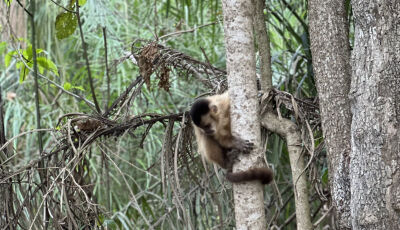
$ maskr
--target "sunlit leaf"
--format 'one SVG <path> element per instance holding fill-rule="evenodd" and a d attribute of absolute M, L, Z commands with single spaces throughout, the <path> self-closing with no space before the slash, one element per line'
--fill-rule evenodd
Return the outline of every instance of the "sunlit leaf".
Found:
<path fill-rule="evenodd" d="M 81 86 L 74 86 L 71 88 L 76 89 L 81 91 L 85 91 L 83 87 Z"/>
<path fill-rule="evenodd" d="M 9 65 L 10 65 L 12 57 L 17 54 L 17 51 L 13 51 L 9 52 L 6 54 L 4 60 L 6 69 Z"/>
<path fill-rule="evenodd" d="M 7 4 L 8 8 L 11 4 L 13 0 L 4 0 L 4 2 Z"/>
<path fill-rule="evenodd" d="M 64 89 L 66 90 L 70 90 L 72 87 L 71 83 L 67 82 L 65 82 L 63 86 Z"/>
<path fill-rule="evenodd" d="M 44 72 L 44 67 L 43 67 L 40 65 L 38 65 L 38 69 L 40 74 L 43 74 Z"/>
<path fill-rule="evenodd" d="M 58 69 L 54 62 L 53 62 L 50 60 L 44 57 L 38 57 L 37 60 L 38 65 L 52 72 L 58 76 L 59 76 L 58 71 Z"/>
<path fill-rule="evenodd" d="M 25 59 L 30 60 L 28 61 L 32 60 L 33 53 L 32 52 L 32 45 L 28 45 L 26 49 L 23 51 L 23 55 Z"/>
<path fill-rule="evenodd" d="M 20 72 L 19 82 L 22 83 L 24 80 L 25 82 L 26 77 L 29 73 L 29 69 L 24 66 L 26 65 L 22 65 Z"/>
<path fill-rule="evenodd" d="M 78 2 L 79 6 L 84 6 L 82 5 L 86 4 L 87 0 L 79 0 Z"/>
<path fill-rule="evenodd" d="M 0 45 L 0 54 L 1 54 L 5 51 L 7 47 L 7 43 L 5 42 L 1 42 Z"/>
<path fill-rule="evenodd" d="M 56 18 L 55 26 L 56 30 L 56 37 L 61 40 L 62 39 L 66 38 L 73 34 L 77 27 L 77 18 L 75 14 L 69 12 L 65 12 L 58 15 Z"/>

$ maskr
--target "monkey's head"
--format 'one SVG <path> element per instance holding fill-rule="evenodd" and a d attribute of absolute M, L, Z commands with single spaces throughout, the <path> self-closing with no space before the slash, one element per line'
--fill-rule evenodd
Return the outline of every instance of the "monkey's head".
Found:
<path fill-rule="evenodd" d="M 217 105 L 211 103 L 211 101 L 205 98 L 201 98 L 201 99 L 196 100 L 192 106 L 190 111 L 190 115 L 193 122 L 204 134 L 211 136 L 215 134 L 217 129 L 218 117 L 218 109 Z"/>

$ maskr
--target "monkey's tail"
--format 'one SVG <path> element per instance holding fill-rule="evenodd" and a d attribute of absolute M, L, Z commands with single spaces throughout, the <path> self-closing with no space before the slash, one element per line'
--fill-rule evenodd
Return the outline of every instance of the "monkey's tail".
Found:
<path fill-rule="evenodd" d="M 262 184 L 267 184 L 272 181 L 273 177 L 273 173 L 270 169 L 266 168 L 253 168 L 248 170 L 239 172 L 227 172 L 226 176 L 229 181 L 233 183 L 237 183 L 241 182 L 257 180 L 261 181 Z"/>

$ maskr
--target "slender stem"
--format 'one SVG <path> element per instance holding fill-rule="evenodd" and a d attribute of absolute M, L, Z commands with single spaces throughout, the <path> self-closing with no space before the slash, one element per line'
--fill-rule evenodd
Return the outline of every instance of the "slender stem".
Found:
<path fill-rule="evenodd" d="M 110 98 L 110 79 L 108 63 L 108 55 L 107 44 L 106 31 L 106 27 L 103 27 L 103 35 L 105 51 L 105 65 L 106 69 L 107 83 L 107 93 L 106 97 L 105 110 L 107 110 Z"/>
<path fill-rule="evenodd" d="M 36 46 L 36 44 L 35 23 L 34 22 L 35 4 L 35 0 L 32 0 L 30 4 L 31 4 L 31 33 L 31 37 L 33 60 L 33 70 L 34 80 L 35 96 L 36 116 L 36 123 L 37 129 L 41 129 L 41 122 L 40 124 L 41 118 L 40 110 L 39 95 L 38 72 Z M 38 138 L 39 152 L 42 153 L 43 151 L 42 133 L 38 131 Z"/>
<path fill-rule="evenodd" d="M 30 13 L 31 31 L 31 39 L 33 59 L 33 68 L 35 95 L 36 119 L 36 123 L 37 129 L 41 129 L 41 116 L 40 111 L 39 94 L 38 71 L 37 60 L 36 45 L 36 41 L 35 16 L 35 7 L 36 5 L 35 0 L 31 0 L 30 5 L 30 9 L 31 15 Z M 45 164 L 44 159 L 38 162 L 38 169 L 39 175 L 41 182 L 44 186 L 41 192 L 45 193 L 47 185 L 47 172 L 45 169 Z M 44 212 L 43 221 L 44 229 L 48 229 L 48 222 L 49 216 L 47 204 L 47 201 L 44 201 L 45 206 L 44 207 Z M 38 144 L 40 156 L 43 154 L 43 148 L 42 133 L 38 131 Z"/>
<path fill-rule="evenodd" d="M 82 44 L 84 58 L 85 58 L 87 69 L 89 81 L 89 83 L 92 95 L 94 104 L 95 104 L 95 107 L 98 113 L 101 114 L 101 110 L 97 101 L 96 97 L 93 83 L 93 79 L 91 73 L 90 65 L 88 56 L 87 51 L 86 43 L 85 42 L 82 28 L 82 24 L 80 18 L 79 5 L 78 0 L 76 0 L 76 10 L 77 20 L 79 27 Z"/>

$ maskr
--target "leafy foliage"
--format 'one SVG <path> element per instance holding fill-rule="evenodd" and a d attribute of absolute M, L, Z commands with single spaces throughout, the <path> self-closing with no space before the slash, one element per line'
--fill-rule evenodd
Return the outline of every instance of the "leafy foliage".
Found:
<path fill-rule="evenodd" d="M 9 67 L 10 64 L 13 57 L 17 57 L 18 59 L 17 58 L 16 68 L 20 70 L 19 80 L 21 84 L 24 80 L 25 82 L 26 77 L 29 73 L 33 65 L 33 56 L 32 45 L 30 44 L 29 43 L 26 49 L 15 50 L 11 51 L 6 54 L 4 59 L 5 67 Z M 49 59 L 43 56 L 41 56 L 37 58 L 38 68 L 40 73 L 43 74 L 45 69 L 46 70 L 53 72 L 56 76 L 59 76 L 58 71 L 58 69 L 54 62 L 53 62 Z M 41 49 L 36 49 L 36 53 L 39 54 L 43 52 L 43 50 Z"/>

